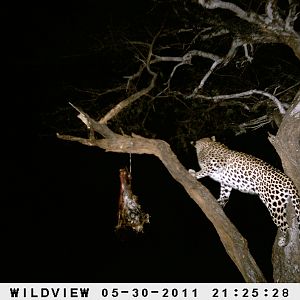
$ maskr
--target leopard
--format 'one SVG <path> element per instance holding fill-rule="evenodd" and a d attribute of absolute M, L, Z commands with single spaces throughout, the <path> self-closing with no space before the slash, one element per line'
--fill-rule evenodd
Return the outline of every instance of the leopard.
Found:
<path fill-rule="evenodd" d="M 245 193 L 253 194 L 257 195 L 268 209 L 274 223 L 281 231 L 281 235 L 278 242 L 279 246 L 284 247 L 287 243 L 287 229 L 289 228 L 286 209 L 288 201 L 291 201 L 295 211 L 299 227 L 300 229 L 300 197 L 294 184 L 288 176 L 268 163 L 252 155 L 230 149 L 225 145 L 217 141 L 213 136 L 212 138 L 203 138 L 194 143 L 199 165 L 201 169 L 197 173 L 194 169 L 189 169 L 190 174 L 198 179 L 208 176 L 215 181 L 220 182 L 220 195 L 217 200 L 223 210 L 229 199 L 232 189 Z"/>

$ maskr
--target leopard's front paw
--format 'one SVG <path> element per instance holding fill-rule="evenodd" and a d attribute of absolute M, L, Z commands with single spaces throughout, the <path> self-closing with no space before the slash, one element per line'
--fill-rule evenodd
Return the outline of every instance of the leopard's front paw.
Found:
<path fill-rule="evenodd" d="M 196 177 L 196 171 L 192 169 L 189 169 L 188 172 L 194 177 Z"/>
<path fill-rule="evenodd" d="M 226 205 L 227 201 L 223 200 L 219 200 L 219 198 L 217 201 L 222 208 L 224 209 L 225 205 Z"/>

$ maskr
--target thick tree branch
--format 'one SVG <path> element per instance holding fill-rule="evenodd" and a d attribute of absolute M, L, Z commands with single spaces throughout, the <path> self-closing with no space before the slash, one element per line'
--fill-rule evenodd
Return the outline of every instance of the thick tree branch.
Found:
<path fill-rule="evenodd" d="M 296 95 L 292 105 L 287 112 L 284 117 L 277 133 L 276 136 L 270 136 L 269 139 L 279 155 L 281 159 L 284 171 L 293 181 L 298 190 L 299 195 L 300 193 L 300 143 L 299 145 L 300 137 L 300 89 Z"/>
<path fill-rule="evenodd" d="M 112 132 L 105 124 L 100 124 L 92 119 L 78 108 L 75 109 L 80 112 L 79 117 L 88 127 L 102 135 L 104 139 L 97 140 L 93 138 L 87 139 L 57 134 L 58 138 L 66 140 L 79 142 L 85 145 L 99 147 L 108 151 L 123 153 L 150 154 L 154 155 L 160 159 L 175 180 L 181 184 L 190 196 L 199 206 L 213 224 L 227 252 L 242 274 L 246 282 L 265 282 L 265 278 L 255 262 L 248 249 L 247 242 L 225 215 L 224 212 L 210 192 L 200 183 L 196 179 L 192 177 L 179 161 L 176 156 L 167 143 L 161 140 L 149 139 L 134 135 L 132 137 L 126 136 L 121 136 Z"/>

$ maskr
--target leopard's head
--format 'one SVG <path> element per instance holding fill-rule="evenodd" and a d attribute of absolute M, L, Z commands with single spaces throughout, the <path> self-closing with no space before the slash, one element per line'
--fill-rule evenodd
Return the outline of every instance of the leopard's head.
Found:
<path fill-rule="evenodd" d="M 207 148 L 209 148 L 214 144 L 216 143 L 215 137 L 214 136 L 210 138 L 203 138 L 197 141 L 196 141 L 195 145 L 194 145 L 198 153 L 199 152 L 200 152 Z"/>

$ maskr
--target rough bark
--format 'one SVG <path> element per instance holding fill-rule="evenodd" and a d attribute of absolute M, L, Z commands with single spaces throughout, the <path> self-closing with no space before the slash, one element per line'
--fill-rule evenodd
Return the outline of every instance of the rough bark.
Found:
<path fill-rule="evenodd" d="M 280 232 L 278 231 L 273 247 L 272 256 L 273 272 L 273 276 L 274 282 L 291 282 L 300 283 L 300 248 L 299 231 L 298 222 L 295 215 L 295 211 L 293 206 L 290 201 L 287 208 L 287 217 L 290 229 L 288 233 L 289 235 L 289 240 L 288 244 L 284 247 L 278 246 L 278 240 L 280 236 Z"/>
<path fill-rule="evenodd" d="M 300 90 L 299 90 L 290 109 L 288 110 L 283 119 L 276 136 L 271 136 L 269 139 L 279 155 L 280 156 L 285 173 L 292 179 L 297 188 L 299 195 L 300 187 Z M 273 266 L 273 277 L 275 282 L 300 282 L 300 246 L 298 222 L 296 221 L 295 212 L 291 204 L 291 208 L 288 207 L 288 216 L 289 224 L 292 229 L 289 232 L 289 243 L 284 247 L 277 246 L 280 233 L 278 232 L 273 248 L 272 258 Z"/>
<path fill-rule="evenodd" d="M 295 97 L 292 105 L 285 115 L 280 126 L 276 136 L 270 136 L 269 140 L 272 144 L 276 150 L 281 159 L 284 171 L 293 181 L 299 193 L 300 189 L 300 89 Z"/>
<path fill-rule="evenodd" d="M 133 137 L 118 135 L 111 131 L 106 125 L 96 122 L 78 109 L 77 110 L 81 112 L 79 118 L 91 129 L 101 134 L 105 138 L 97 140 L 92 136 L 88 139 L 57 134 L 59 138 L 71 141 L 76 141 L 89 146 L 96 146 L 108 151 L 125 153 L 146 154 L 152 154 L 159 158 L 174 179 L 182 185 L 190 196 L 198 205 L 212 223 L 216 230 L 226 251 L 240 271 L 246 282 L 267 282 L 252 256 L 248 248 L 247 242 L 226 216 L 224 212 L 210 192 L 204 186 L 188 173 L 188 172 L 180 162 L 170 147 L 165 141 L 153 139 L 149 139 L 134 135 Z"/>

